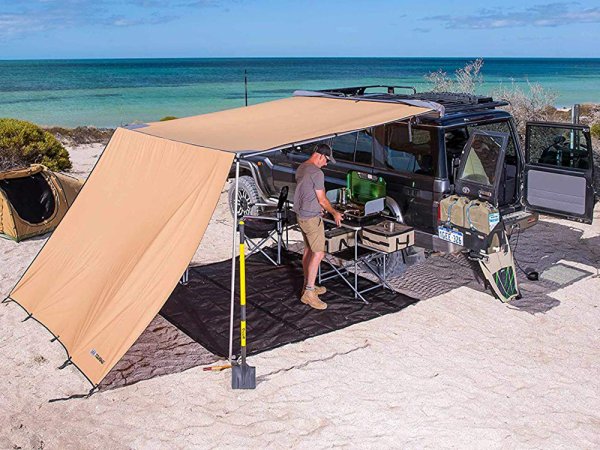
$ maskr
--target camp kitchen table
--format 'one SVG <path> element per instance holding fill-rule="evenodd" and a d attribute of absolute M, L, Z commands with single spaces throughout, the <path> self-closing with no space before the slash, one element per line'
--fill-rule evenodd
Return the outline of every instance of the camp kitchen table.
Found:
<path fill-rule="evenodd" d="M 345 219 L 342 221 L 340 227 L 354 232 L 354 246 L 331 255 L 340 259 L 343 261 L 340 268 L 327 259 L 327 257 L 323 259 L 332 269 L 323 274 L 319 265 L 318 282 L 320 283 L 339 276 L 351 289 L 354 293 L 354 298 L 359 298 L 366 304 L 370 304 L 363 295 L 368 292 L 378 288 L 394 290 L 387 282 L 386 257 L 388 253 L 365 245 L 359 242 L 359 233 L 365 225 L 372 225 L 387 218 L 380 215 L 371 219 L 365 218 L 362 224 L 353 220 Z M 377 277 L 379 283 L 361 290 L 358 285 L 358 266 L 360 262 L 372 273 Z M 335 225 L 335 222 L 330 215 L 325 215 L 322 220 L 326 223 Z M 379 260 L 381 261 L 382 273 L 378 272 L 372 265 Z M 348 269 L 353 267 L 353 282 L 348 280 L 347 275 L 352 275 Z M 348 259 L 344 253 L 353 250 L 351 257 Z"/>

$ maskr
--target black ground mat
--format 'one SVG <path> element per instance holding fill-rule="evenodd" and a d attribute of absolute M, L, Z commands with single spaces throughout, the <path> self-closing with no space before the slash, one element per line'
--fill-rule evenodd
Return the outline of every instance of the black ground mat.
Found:
<path fill-rule="evenodd" d="M 379 288 L 367 293 L 368 305 L 353 297 L 352 291 L 338 277 L 323 284 L 330 290 L 320 298 L 328 303 L 328 310 L 318 311 L 301 303 L 299 299 L 303 278 L 300 256 L 292 253 L 286 253 L 284 263 L 277 267 L 271 264 L 260 254 L 254 255 L 246 260 L 247 292 L 248 354 L 254 354 L 308 338 L 344 328 L 353 324 L 398 311 L 418 300 L 411 297 Z M 231 260 L 192 268 L 187 286 L 178 285 L 160 312 L 162 316 L 208 350 L 220 356 L 228 357 L 229 349 L 230 286 Z M 236 291 L 234 354 L 239 354 L 239 298 Z M 368 280 L 360 278 L 362 288 L 373 284 Z"/>

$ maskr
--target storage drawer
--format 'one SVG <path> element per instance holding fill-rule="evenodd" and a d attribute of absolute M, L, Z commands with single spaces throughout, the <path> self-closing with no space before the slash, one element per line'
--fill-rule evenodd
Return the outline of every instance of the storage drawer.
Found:
<path fill-rule="evenodd" d="M 393 221 L 385 221 L 376 225 L 366 226 L 361 232 L 361 240 L 363 245 L 379 250 L 384 251 L 389 253 L 404 249 L 410 246 L 414 245 L 414 232 L 413 228 Z"/>

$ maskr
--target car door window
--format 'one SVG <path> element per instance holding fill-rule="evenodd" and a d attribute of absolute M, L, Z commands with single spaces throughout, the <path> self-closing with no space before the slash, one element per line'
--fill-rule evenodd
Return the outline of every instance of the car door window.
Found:
<path fill-rule="evenodd" d="M 429 129 L 413 127 L 410 134 L 407 124 L 393 124 L 386 125 L 385 148 L 385 164 L 388 168 L 399 171 L 427 175 L 434 175 L 435 171 L 435 165 L 433 149 L 434 141 L 433 133 Z"/>
<path fill-rule="evenodd" d="M 334 138 L 332 142 L 333 155 L 336 160 L 345 161 L 353 161 L 357 138 L 357 133 L 351 133 L 349 134 L 341 135 Z"/>
<path fill-rule="evenodd" d="M 314 151 L 317 146 L 321 144 L 330 144 L 330 140 L 323 140 L 321 141 L 313 142 L 305 144 L 296 145 L 293 150 L 295 153 L 305 155 L 306 157 L 310 157 Z"/>
<path fill-rule="evenodd" d="M 466 158 L 460 169 L 458 176 L 458 180 L 471 182 L 487 186 L 493 186 L 496 181 L 497 172 L 499 159 L 503 149 L 504 142 L 507 138 L 506 134 L 491 135 L 476 133 L 470 141 L 470 145 L 466 150 Z"/>
<path fill-rule="evenodd" d="M 537 127 L 533 126 L 528 128 L 527 138 L 529 154 L 529 162 L 535 164 L 540 164 L 565 168 L 588 170 L 591 166 L 589 147 L 590 146 L 587 137 L 582 129 L 568 129 L 564 127 L 541 126 Z"/>
<path fill-rule="evenodd" d="M 356 143 L 355 158 L 355 162 L 370 165 L 372 161 L 373 143 L 373 138 L 370 130 L 359 131 Z"/>
<path fill-rule="evenodd" d="M 510 126 L 508 121 L 500 121 L 502 122 L 497 122 L 485 124 L 480 124 L 473 126 L 467 126 L 468 135 L 470 135 L 476 131 L 490 131 L 500 133 L 505 133 L 508 135 L 508 139 L 505 156 L 512 164 L 516 157 L 516 148 L 512 133 L 511 132 Z"/>

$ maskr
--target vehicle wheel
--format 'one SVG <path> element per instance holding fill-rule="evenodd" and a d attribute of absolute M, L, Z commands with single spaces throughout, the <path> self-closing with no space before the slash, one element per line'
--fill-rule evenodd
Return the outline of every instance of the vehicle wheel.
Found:
<path fill-rule="evenodd" d="M 406 249 L 405 254 L 400 251 L 388 254 L 386 257 L 386 269 L 387 277 L 390 278 L 399 276 L 410 266 L 421 262 L 425 260 L 425 250 L 422 248 L 413 246 Z M 375 266 L 379 274 L 383 276 L 383 265 L 378 262 Z"/>
<path fill-rule="evenodd" d="M 396 251 L 398 252 L 391 253 L 386 256 L 386 269 L 387 277 L 390 278 L 399 276 L 406 270 L 407 266 L 404 261 L 404 256 L 401 251 Z M 378 265 L 378 270 L 381 276 L 383 274 L 383 267 L 380 265 Z"/>
<path fill-rule="evenodd" d="M 257 185 L 253 177 L 249 176 L 240 176 L 238 184 L 238 217 L 242 217 L 246 215 L 257 215 L 259 212 L 259 207 L 253 205 L 261 200 Z M 232 179 L 228 194 L 229 206 L 231 215 L 234 215 L 235 183 L 235 179 Z"/>

